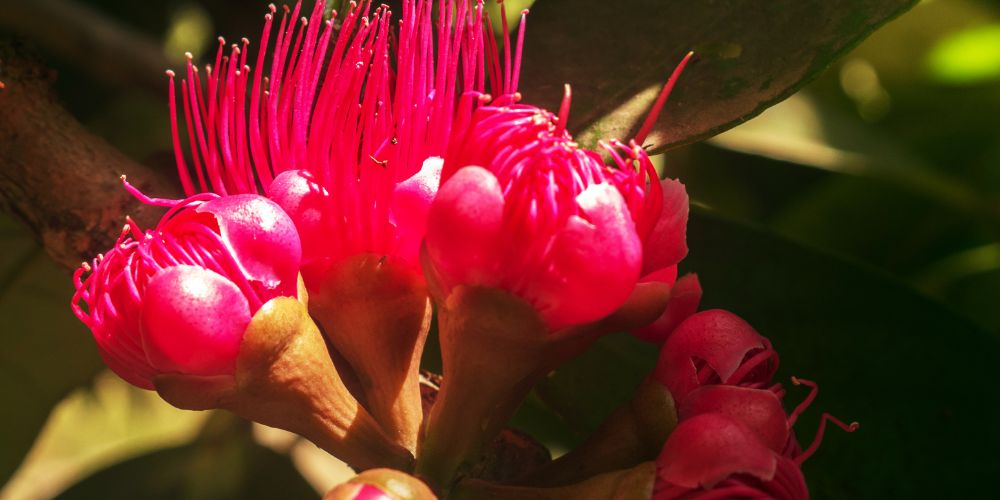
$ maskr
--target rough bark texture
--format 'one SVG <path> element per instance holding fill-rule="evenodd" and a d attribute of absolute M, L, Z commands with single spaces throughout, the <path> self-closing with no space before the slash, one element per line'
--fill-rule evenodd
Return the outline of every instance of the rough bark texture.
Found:
<path fill-rule="evenodd" d="M 125 215 L 130 215 L 144 227 L 155 224 L 162 209 L 142 205 L 122 188 L 120 176 L 126 174 L 132 183 L 145 192 L 157 197 L 176 197 L 179 191 L 172 180 L 130 160 L 103 140 L 89 133 L 58 102 L 51 88 L 56 73 L 44 67 L 22 41 L 0 39 L 0 179 L 0 207 L 22 219 L 38 236 L 48 253 L 57 263 L 70 268 L 110 248 L 125 222 Z"/>

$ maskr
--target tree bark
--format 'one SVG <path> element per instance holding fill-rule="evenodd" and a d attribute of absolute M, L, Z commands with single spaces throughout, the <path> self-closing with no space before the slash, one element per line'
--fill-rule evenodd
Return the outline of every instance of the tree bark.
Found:
<path fill-rule="evenodd" d="M 61 265 L 72 268 L 110 248 L 121 231 L 127 214 L 145 227 L 154 225 L 162 212 L 161 208 L 142 205 L 122 188 L 120 176 L 126 174 L 132 184 L 154 197 L 178 197 L 179 189 L 173 180 L 131 160 L 100 138 L 90 133 L 59 104 L 51 87 L 56 73 L 44 67 L 24 43 L 16 40 L 0 40 L 0 207 L 22 219 L 36 234 L 50 256 Z"/>

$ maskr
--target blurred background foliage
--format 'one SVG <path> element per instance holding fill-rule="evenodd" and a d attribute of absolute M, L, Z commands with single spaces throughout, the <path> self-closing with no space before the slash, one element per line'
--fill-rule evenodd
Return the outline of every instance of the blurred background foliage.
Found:
<path fill-rule="evenodd" d="M 699 209 L 692 220 L 692 255 L 685 267 L 703 275 L 707 303 L 742 313 L 766 335 L 774 335 L 787 372 L 818 378 L 825 390 L 819 404 L 866 429 L 852 437 L 833 435 L 806 471 L 816 497 L 873 496 L 879 492 L 928 497 L 951 491 L 948 481 L 986 484 L 972 475 L 997 467 L 997 458 L 985 458 L 1000 440 L 989 417 L 999 401 L 983 384 L 1000 354 L 1000 2 L 988 0 L 925 0 L 851 51 L 803 90 L 749 122 L 702 143 L 671 150 L 657 159 L 667 175 L 682 178 Z M 70 315 L 70 274 L 50 263 L 30 234 L 8 215 L 0 215 L 0 309 L 4 347 L 0 353 L 0 499 L 53 498 L 310 498 L 347 474 L 343 466 L 296 437 L 238 422 L 226 415 L 182 412 L 104 372 L 88 332 Z M 532 431 L 557 453 L 576 442 L 618 404 L 655 358 L 655 349 L 626 338 L 612 338 L 552 378 L 527 403 L 513 424 Z M 165 77 L 162 88 L 125 84 L 55 50 L 44 57 L 60 73 L 56 86 L 62 101 L 84 125 L 137 160 L 171 169 Z M 186 50 L 199 57 L 214 49 L 216 36 L 257 38 L 263 7 L 223 0 L 148 2 L 89 0 L 86 5 L 158 42 L 165 62 L 179 66 Z M 0 33 L 50 29 L 42 20 L 27 27 L 9 19 L 10 0 L 0 0 Z M 868 488 L 864 463 L 882 464 L 887 479 Z M 942 484 L 939 489 L 918 489 L 921 480 Z M 896 490 L 891 482 L 908 477 L 915 481 Z"/>

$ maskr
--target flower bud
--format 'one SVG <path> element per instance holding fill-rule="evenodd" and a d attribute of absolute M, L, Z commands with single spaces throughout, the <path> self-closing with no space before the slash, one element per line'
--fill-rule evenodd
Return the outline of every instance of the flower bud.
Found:
<path fill-rule="evenodd" d="M 298 272 L 302 249 L 293 223 L 276 203 L 257 195 L 220 196 L 203 193 L 179 202 L 148 199 L 127 185 L 142 201 L 173 206 L 153 231 L 143 232 L 130 222 L 113 249 L 76 273 L 75 312 L 91 329 L 108 366 L 135 385 L 156 391 L 170 404 L 188 410 L 227 409 L 247 419 L 296 432 L 357 468 L 385 465 L 408 467 L 412 459 L 406 450 L 394 445 L 342 384 L 319 331 L 306 312 L 306 293 L 299 287 Z M 88 268 L 93 272 L 83 281 L 81 276 Z"/>
<path fill-rule="evenodd" d="M 769 387 L 773 376 L 778 366 L 778 357 L 769 340 L 758 334 L 747 322 L 727 311 L 715 309 L 694 314 L 681 323 L 663 345 L 653 377 L 669 389 L 678 403 L 682 405 L 686 396 L 697 387 L 713 384 L 735 385 L 760 389 Z"/>
<path fill-rule="evenodd" d="M 115 372 L 138 387 L 153 389 L 152 378 L 159 373 L 182 373 L 203 376 L 233 374 L 243 333 L 255 312 L 271 298 L 298 295 L 299 239 L 291 221 L 275 203 L 254 194 L 221 198 L 213 195 L 203 195 L 179 202 L 152 231 L 142 231 L 130 221 L 112 249 L 80 269 L 75 276 L 77 291 L 72 302 L 75 314 L 91 329 L 103 358 Z"/>

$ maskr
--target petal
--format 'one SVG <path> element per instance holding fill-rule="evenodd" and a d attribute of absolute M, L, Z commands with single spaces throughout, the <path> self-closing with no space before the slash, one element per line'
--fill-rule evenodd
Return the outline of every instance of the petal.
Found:
<path fill-rule="evenodd" d="M 150 281 L 144 292 L 141 319 L 143 345 L 150 363 L 161 372 L 170 373 L 174 372 L 195 375 L 221 375 L 233 373 L 243 334 L 251 318 L 248 301 L 234 283 L 216 273 L 196 266 L 175 266 L 160 272 Z"/>
<path fill-rule="evenodd" d="M 262 284 L 265 288 L 277 290 L 281 295 L 295 296 L 302 249 L 300 238 L 293 222 L 278 204 L 262 196 L 250 194 L 243 194 L 218 198 L 198 207 L 197 212 L 214 214 L 218 222 L 220 234 L 228 244 L 247 277 Z"/>
<path fill-rule="evenodd" d="M 724 310 L 715 309 L 700 312 L 691 316 L 680 324 L 662 347 L 660 357 L 654 372 L 654 377 L 669 389 L 677 401 L 681 401 L 692 390 L 700 386 L 694 360 L 703 360 L 719 375 L 720 380 L 727 380 L 740 366 L 747 354 L 754 349 L 764 349 L 766 345 L 763 338 L 747 323 L 736 315 Z"/>
<path fill-rule="evenodd" d="M 660 215 L 652 231 L 645 241 L 644 247 L 643 276 L 658 270 L 679 263 L 687 253 L 686 231 L 689 209 L 689 200 L 684 185 L 678 181 L 670 179 L 665 179 L 661 181 L 663 201 Z"/>
<path fill-rule="evenodd" d="M 748 427 L 729 417 L 718 413 L 705 413 L 681 422 L 666 442 L 657 460 L 659 479 L 670 484 L 690 488 L 702 487 L 707 489 L 730 476 L 737 474 L 748 474 L 767 482 L 774 477 L 777 466 L 777 455 L 763 444 Z"/>
<path fill-rule="evenodd" d="M 548 271 L 537 277 L 526 289 L 524 298 L 537 307 L 551 330 L 590 322 L 605 317 L 619 308 L 628 298 L 637 283 L 642 256 L 641 245 L 626 204 L 620 193 L 611 184 L 597 184 L 588 187 L 576 199 L 582 214 L 569 218 L 565 227 L 557 234 L 550 252 Z"/>
<path fill-rule="evenodd" d="M 332 196 L 327 189 L 320 185 L 309 172 L 302 170 L 289 170 L 278 175 L 268 188 L 268 197 L 280 206 L 293 222 L 301 240 L 302 275 L 308 289 L 315 292 L 324 269 L 328 267 L 338 247 L 335 237 L 336 231 L 332 215 Z"/>
<path fill-rule="evenodd" d="M 754 431 L 764 444 L 777 453 L 782 452 L 788 440 L 789 432 L 787 416 L 777 395 L 773 391 L 722 385 L 700 387 L 689 394 L 678 408 L 678 418 L 682 420 L 704 413 L 720 413 L 739 421 Z"/>
<path fill-rule="evenodd" d="M 481 167 L 469 166 L 459 170 L 445 182 L 431 204 L 427 224 L 426 245 L 429 259 L 441 281 L 445 294 L 456 284 L 489 285 L 496 281 L 495 273 L 497 252 L 510 250 L 499 247 L 499 237 L 503 218 L 504 198 L 496 176 Z"/>
<path fill-rule="evenodd" d="M 692 273 L 684 276 L 675 282 L 671 290 L 670 298 L 666 308 L 662 315 L 650 325 L 632 332 L 637 338 L 649 342 L 662 344 L 682 322 L 695 313 L 699 307 L 702 295 L 702 290 L 697 275 Z M 671 266 L 643 278 L 641 282 L 647 282 L 650 278 L 662 273 L 673 271 L 672 275 L 676 276 L 676 266 Z"/>
<path fill-rule="evenodd" d="M 438 190 L 440 184 L 443 159 L 439 157 L 431 157 L 424 161 L 421 169 L 411 177 L 398 184 L 393 194 L 392 203 L 392 217 L 396 232 L 397 250 L 397 255 L 414 265 L 419 264 L 418 251 L 427 229 L 427 219 L 431 203 Z"/>

